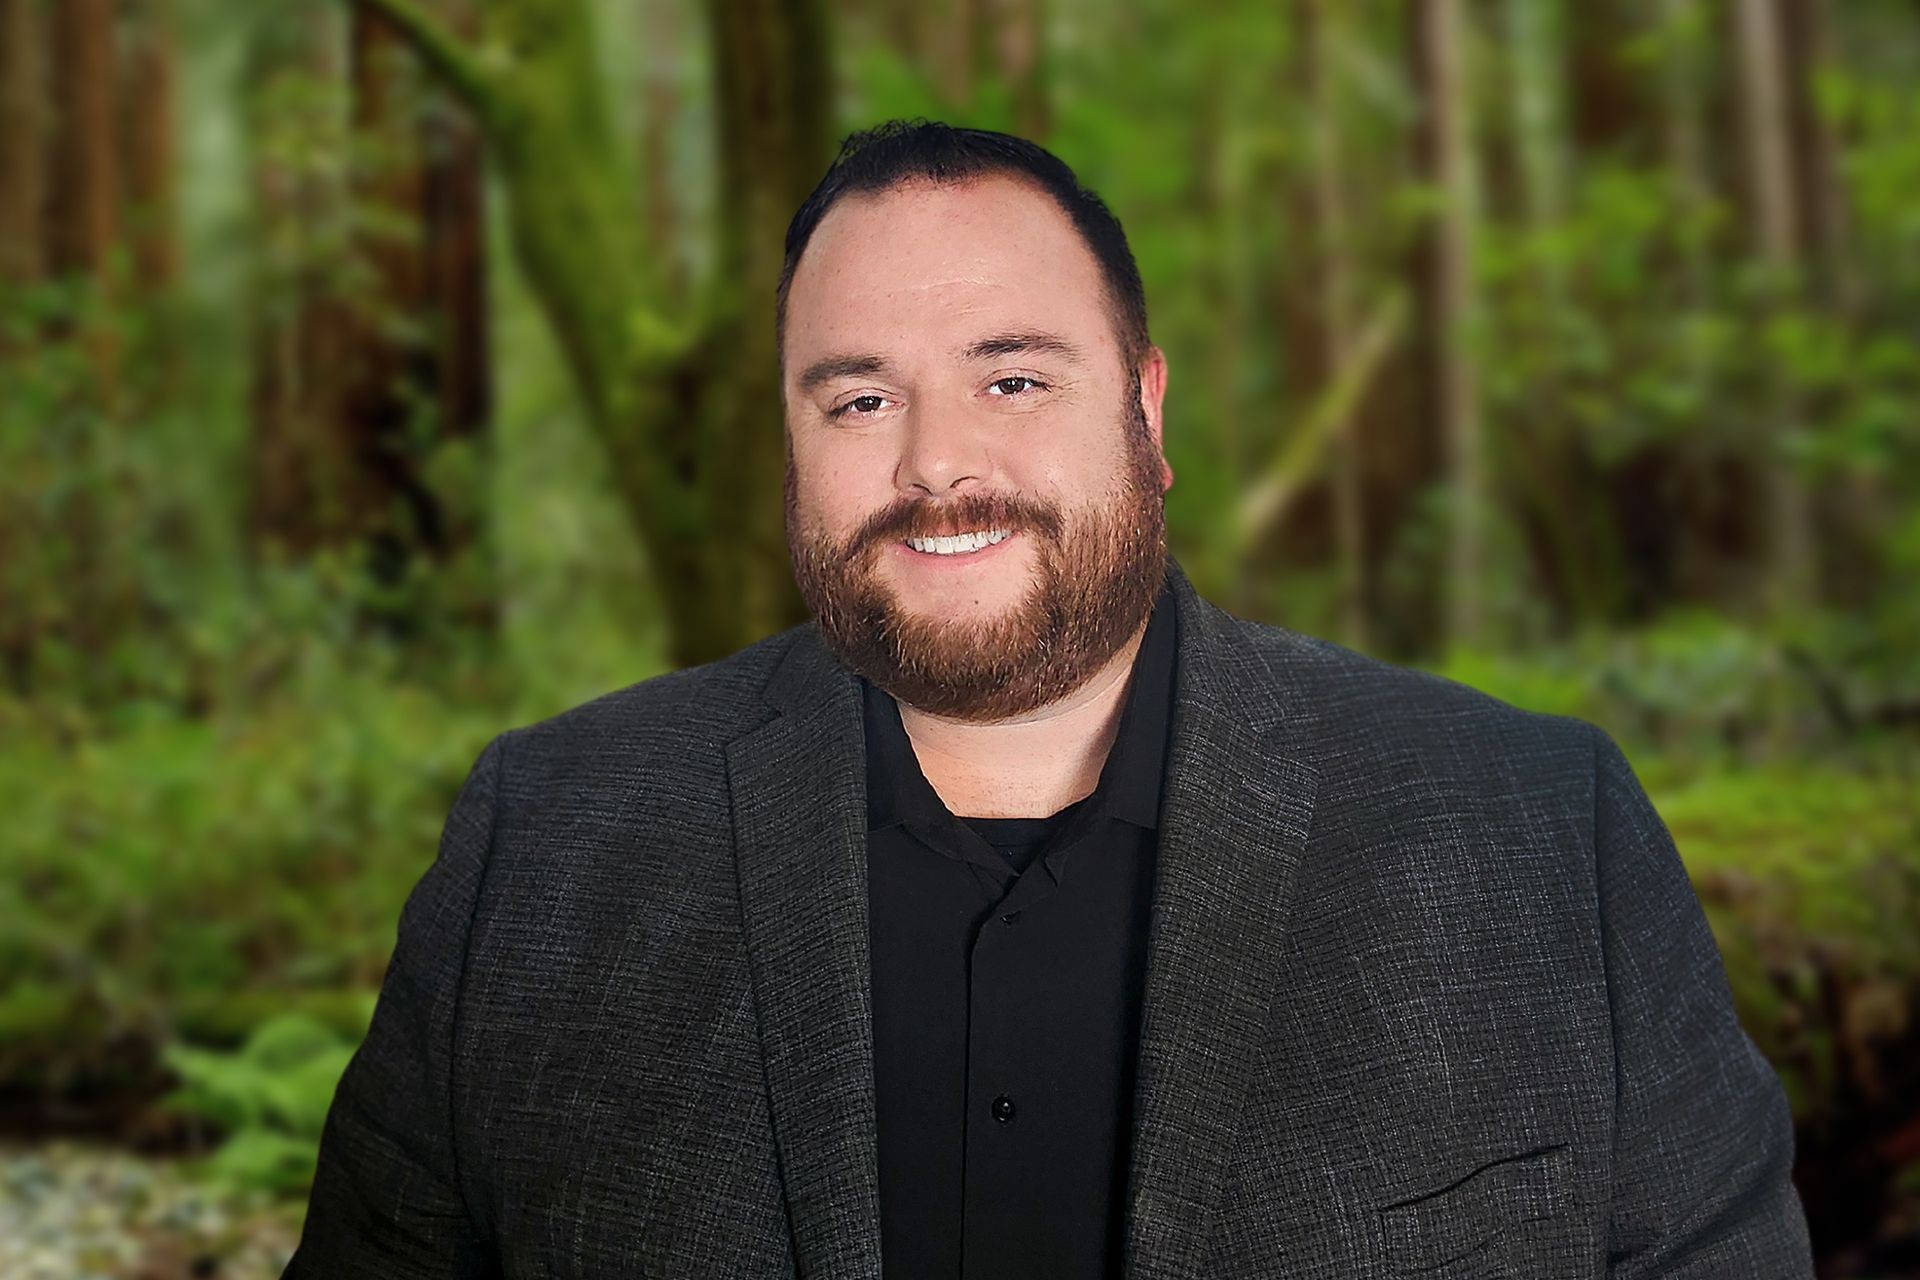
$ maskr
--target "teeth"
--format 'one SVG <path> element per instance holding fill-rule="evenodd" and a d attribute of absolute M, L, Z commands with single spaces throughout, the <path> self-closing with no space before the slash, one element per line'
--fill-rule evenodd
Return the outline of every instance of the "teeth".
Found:
<path fill-rule="evenodd" d="M 990 530 L 970 533 L 950 537 L 912 538 L 905 540 L 913 549 L 920 552 L 943 555 L 959 554 L 976 551 L 1004 540 L 1011 535 L 1009 530 Z"/>

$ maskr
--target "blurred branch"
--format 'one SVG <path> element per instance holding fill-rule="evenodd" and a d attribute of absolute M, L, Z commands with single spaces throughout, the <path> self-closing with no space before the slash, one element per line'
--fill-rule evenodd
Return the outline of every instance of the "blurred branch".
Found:
<path fill-rule="evenodd" d="M 1282 519 L 1301 487 L 1320 471 L 1331 445 L 1349 431 L 1358 405 L 1404 328 L 1408 309 L 1405 294 L 1397 291 L 1380 304 L 1354 346 L 1349 360 L 1309 408 L 1300 429 L 1283 437 L 1258 480 L 1242 496 L 1230 533 L 1233 555 L 1242 555 Z"/>
<path fill-rule="evenodd" d="M 474 51 L 415 0 L 348 0 L 388 20 L 409 42 L 421 57 L 462 101 L 481 118 L 490 123 L 497 122 L 501 99 L 493 79 L 484 69 Z"/>
<path fill-rule="evenodd" d="M 1785 644 L 1782 650 L 1787 665 L 1807 681 L 1833 728 L 1842 735 L 1849 735 L 1857 730 L 1857 720 L 1837 682 L 1823 669 L 1813 653 L 1798 644 Z"/>

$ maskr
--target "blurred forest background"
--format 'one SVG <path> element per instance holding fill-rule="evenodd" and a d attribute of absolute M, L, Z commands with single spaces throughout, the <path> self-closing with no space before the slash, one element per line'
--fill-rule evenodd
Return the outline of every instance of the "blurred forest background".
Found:
<path fill-rule="evenodd" d="M 453 792 L 490 735 L 672 667 L 714 659 L 804 617 L 786 560 L 771 306 L 785 223 L 848 130 L 900 115 L 1002 128 L 1042 140 L 1108 199 L 1130 232 L 1171 376 L 1166 425 L 1173 546 L 1204 595 L 1233 610 L 1456 677 L 1527 707 L 1587 717 L 1620 738 L 1672 829 L 1719 937 L 1745 1025 L 1788 1083 L 1798 1123 L 1798 1179 L 1825 1277 L 1920 1275 L 1920 156 L 1920 6 L 1909 0 L 844 0 L 0 0 L 0 1271 L 8 1275 L 276 1275 L 297 1226 L 321 1119 L 382 977 L 403 896 L 429 863 Z"/>

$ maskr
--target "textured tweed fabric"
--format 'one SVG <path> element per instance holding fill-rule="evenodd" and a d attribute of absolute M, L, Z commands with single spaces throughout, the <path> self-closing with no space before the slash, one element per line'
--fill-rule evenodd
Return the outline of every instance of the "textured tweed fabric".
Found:
<path fill-rule="evenodd" d="M 1611 738 L 1585 721 L 1520 711 L 1476 691 L 1217 609 L 1169 562 L 1182 624 L 1140 1034 L 1127 1201 L 1125 1274 L 1132 1277 L 1811 1277 L 1804 1215 L 1789 1177 L 1794 1141 L 1782 1085 L 1735 1020 L 1722 962 L 1669 834 Z M 407 903 L 373 1025 L 333 1101 L 294 1277 L 876 1277 L 880 1261 L 866 903 L 864 750 L 859 685 L 806 623 L 714 663 L 645 681 L 497 738 L 483 750 L 449 815 L 438 855 Z"/>

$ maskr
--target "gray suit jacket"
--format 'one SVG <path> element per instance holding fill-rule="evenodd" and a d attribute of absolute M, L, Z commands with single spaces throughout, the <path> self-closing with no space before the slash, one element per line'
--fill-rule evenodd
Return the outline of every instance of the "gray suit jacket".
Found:
<path fill-rule="evenodd" d="M 1789 1177 L 1794 1138 L 1782 1085 L 1736 1021 L 1718 951 L 1668 833 L 1611 738 L 1582 720 L 1523 712 L 1463 686 L 1226 613 L 1202 599 L 1172 562 L 1181 637 L 1151 926 L 1128 1195 L 1129 1277 L 1811 1277 L 1804 1213 Z M 863 735 L 857 684 L 807 623 L 717 662 L 648 680 L 497 738 L 480 755 L 448 818 L 437 859 L 409 898 L 371 1032 L 339 1083 L 292 1277 L 876 1276 L 880 1267 L 866 916 Z"/>

